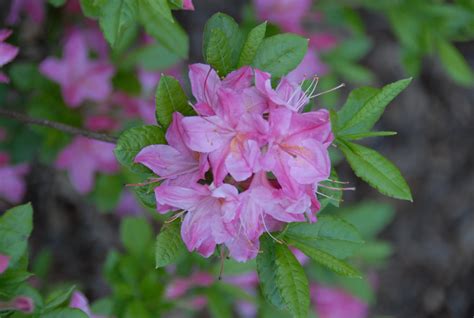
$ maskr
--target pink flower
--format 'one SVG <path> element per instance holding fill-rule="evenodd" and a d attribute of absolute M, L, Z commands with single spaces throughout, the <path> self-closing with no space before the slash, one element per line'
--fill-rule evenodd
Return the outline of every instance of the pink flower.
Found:
<path fill-rule="evenodd" d="M 18 296 L 11 302 L 13 307 L 14 308 L 19 311 L 26 313 L 32 313 L 34 310 L 35 306 L 33 301 L 30 297 L 22 296 Z"/>
<path fill-rule="evenodd" d="M 133 194 L 129 191 L 126 190 L 122 192 L 122 193 L 119 200 L 116 211 L 117 213 L 120 217 L 133 216 L 138 216 L 143 215 L 144 210 L 143 209 L 137 201 L 137 200 Z"/>
<path fill-rule="evenodd" d="M 167 287 L 165 293 L 167 298 L 171 300 L 180 298 L 184 296 L 190 289 L 197 287 L 205 287 L 209 286 L 214 282 L 214 278 L 211 274 L 204 272 L 196 272 L 189 277 L 183 278 L 178 278 L 172 281 Z"/>
<path fill-rule="evenodd" d="M 1 275 L 4 271 L 5 272 L 9 265 L 10 260 L 10 256 L 6 255 L 0 254 L 0 273 Z"/>
<path fill-rule="evenodd" d="M 192 2 L 192 0 L 183 0 L 183 9 L 186 10 L 194 10 L 194 6 Z"/>
<path fill-rule="evenodd" d="M 283 224 L 289 222 L 316 221 L 315 214 L 320 208 L 315 192 L 321 182 L 329 178 L 330 162 L 327 148 L 333 140 L 328 112 L 324 110 L 302 113 L 298 112 L 313 97 L 315 82 L 309 94 L 301 89 L 301 85 L 284 78 L 274 91 L 269 74 L 255 70 L 255 85 L 252 85 L 253 71 L 247 67 L 233 72 L 222 80 L 208 65 L 195 64 L 190 67 L 190 75 L 192 90 L 196 100 L 194 107 L 199 115 L 186 117 L 176 112 L 166 137 L 169 145 L 155 145 L 146 147 L 135 157 L 135 162 L 145 165 L 160 177 L 151 180 L 164 182 L 155 189 L 158 211 L 181 210 L 185 218 L 180 232 L 189 251 L 195 250 L 205 257 L 212 255 L 217 244 L 223 244 L 228 248 L 230 257 L 238 261 L 246 261 L 256 257 L 259 249 L 259 238 L 263 233 L 280 229 Z"/>
<path fill-rule="evenodd" d="M 368 317 L 368 304 L 345 291 L 339 288 L 317 285 L 313 285 L 311 288 L 311 296 L 315 309 L 315 310 L 320 318 L 344 318 L 348 317 L 355 318 L 364 318 Z"/>
<path fill-rule="evenodd" d="M 15 204 L 21 202 L 22 199 L 26 192 L 26 185 L 24 177 L 28 172 L 29 168 L 27 164 L 21 164 L 16 166 L 8 165 L 8 155 L 4 153 L 0 153 L 0 197 L 4 198 L 10 202 Z"/>
<path fill-rule="evenodd" d="M 217 188 L 213 186 L 195 184 L 191 187 L 168 185 L 162 185 L 157 187 L 155 191 L 157 203 L 170 206 L 187 211 L 181 229 L 181 233 L 183 240 L 190 252 L 195 250 L 205 257 L 209 257 L 214 252 L 216 244 L 220 244 L 233 239 L 226 223 L 226 217 L 223 210 L 223 205 L 230 200 L 235 200 L 238 194 L 238 190 L 231 185 L 225 184 Z"/>
<path fill-rule="evenodd" d="M 87 298 L 80 292 L 79 291 L 75 291 L 72 296 L 70 302 L 69 307 L 71 308 L 75 308 L 79 309 L 85 313 L 90 318 L 104 318 L 103 316 L 97 315 L 92 314 Z"/>
<path fill-rule="evenodd" d="M 276 24 L 282 28 L 284 32 L 302 33 L 302 20 L 306 14 L 307 15 L 311 8 L 312 0 L 255 0 L 254 3 L 259 19 L 263 20 L 267 20 L 272 23 Z"/>
<path fill-rule="evenodd" d="M 102 61 L 90 61 L 88 57 L 88 51 L 82 35 L 75 31 L 67 40 L 64 49 L 64 55 L 62 59 L 49 57 L 40 64 L 40 71 L 47 77 L 61 85 L 62 93 L 65 102 L 71 107 L 77 107 L 84 101 L 88 99 L 93 101 L 102 102 L 109 96 L 112 90 L 111 78 L 114 73 L 114 69 L 112 65 Z"/>
<path fill-rule="evenodd" d="M 26 13 L 36 24 L 40 25 L 43 23 L 46 14 L 45 9 L 45 0 L 13 0 L 10 9 L 10 11 L 6 19 L 6 23 L 12 25 L 17 23 L 19 19 L 22 12 Z"/>
<path fill-rule="evenodd" d="M 68 146 L 61 151 L 56 161 L 56 166 L 61 169 L 67 169 L 69 173 L 69 177 L 74 188 L 80 193 L 85 194 L 92 190 L 94 183 L 94 176 L 96 172 L 101 172 L 111 174 L 117 172 L 119 168 L 118 164 L 115 159 L 113 151 L 115 145 L 108 143 L 90 139 L 83 137 L 76 137 Z"/>
<path fill-rule="evenodd" d="M 20 50 L 16 47 L 4 42 L 7 38 L 11 35 L 12 31 L 7 29 L 0 29 L 0 68 L 14 59 L 17 55 L 19 51 Z M 4 73 L 0 71 L 0 83 L 8 83 L 9 79 Z"/>

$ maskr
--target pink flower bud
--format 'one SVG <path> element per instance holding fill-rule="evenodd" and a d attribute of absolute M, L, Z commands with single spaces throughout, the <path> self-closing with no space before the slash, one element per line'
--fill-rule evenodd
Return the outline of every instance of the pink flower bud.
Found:
<path fill-rule="evenodd" d="M 10 257 L 6 255 L 0 254 L 0 274 L 1 274 L 7 269 L 9 265 Z"/>
<path fill-rule="evenodd" d="M 29 297 L 23 296 L 19 296 L 12 301 L 12 304 L 14 308 L 25 313 L 32 313 L 34 310 L 34 304 L 33 300 Z"/>

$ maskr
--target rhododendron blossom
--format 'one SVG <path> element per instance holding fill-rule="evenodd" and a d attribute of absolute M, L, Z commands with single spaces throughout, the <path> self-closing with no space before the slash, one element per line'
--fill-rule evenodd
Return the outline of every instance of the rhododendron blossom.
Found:
<path fill-rule="evenodd" d="M 96 172 L 113 173 L 118 171 L 119 167 L 113 153 L 114 145 L 109 143 L 90 139 L 83 137 L 76 137 L 71 144 L 62 150 L 57 159 L 56 166 L 61 169 L 67 169 L 69 172 L 69 177 L 73 186 L 79 192 L 83 194 L 91 191 L 94 184 L 94 175 Z"/>
<path fill-rule="evenodd" d="M 7 43 L 3 42 L 11 35 L 12 31 L 7 29 L 0 29 L 0 68 L 14 59 L 17 55 L 19 51 L 20 50 L 16 47 Z M 0 71 L 0 83 L 8 83 L 9 79 L 4 73 Z"/>
<path fill-rule="evenodd" d="M 314 304 L 315 310 L 320 318 L 344 318 L 348 317 L 355 318 L 364 318 L 368 317 L 368 311 L 369 307 L 367 303 L 360 299 L 339 288 L 319 285 L 312 285 L 310 289 L 311 293 L 311 298 Z"/>
<path fill-rule="evenodd" d="M 104 316 L 92 314 L 89 304 L 89 302 L 87 298 L 81 292 L 75 291 L 71 297 L 70 303 L 69 306 L 71 308 L 76 308 L 81 310 L 90 318 L 104 318 Z"/>
<path fill-rule="evenodd" d="M 151 169 L 158 177 L 151 181 L 163 181 L 155 190 L 158 211 L 184 210 L 184 219 L 181 229 L 183 240 L 190 251 L 195 250 L 207 258 L 214 252 L 216 245 L 223 244 L 229 249 L 230 256 L 239 261 L 245 261 L 256 257 L 259 249 L 259 238 L 262 234 L 279 228 L 282 223 L 310 220 L 315 221 L 315 214 L 320 208 L 316 194 L 319 183 L 329 178 L 330 162 L 327 148 L 333 140 L 328 111 L 320 110 L 304 113 L 300 112 L 313 96 L 316 82 L 304 91 L 299 84 L 283 77 L 276 89 L 272 88 L 270 74 L 246 66 L 231 73 L 222 79 L 207 65 L 195 64 L 190 66 L 189 74 L 193 94 L 197 100 L 194 106 L 198 116 L 183 117 L 180 113 L 173 113 L 173 120 L 166 134 L 168 145 L 149 145 L 137 154 L 135 161 Z"/>
<path fill-rule="evenodd" d="M 26 164 L 13 165 L 9 164 L 9 156 L 4 153 L 0 153 L 0 198 L 6 199 L 9 202 L 15 204 L 20 202 L 25 194 L 26 190 L 26 183 L 24 179 L 25 175 L 28 173 L 29 169 L 28 165 Z"/>
<path fill-rule="evenodd" d="M 64 54 L 62 59 L 50 57 L 43 61 L 40 65 L 40 70 L 45 76 L 61 85 L 62 93 L 65 102 L 71 107 L 78 107 L 84 100 L 90 100 L 100 102 L 105 100 L 110 94 L 112 90 L 111 79 L 114 73 L 114 67 L 105 61 L 91 61 L 88 56 L 88 48 L 82 35 L 78 32 L 74 32 L 66 41 L 64 48 Z"/>
<path fill-rule="evenodd" d="M 7 24 L 15 24 L 19 21 L 21 13 L 26 13 L 32 21 L 39 25 L 43 23 L 46 15 L 46 1 L 42 0 L 13 0 L 11 4 L 10 10 L 6 20 Z"/>

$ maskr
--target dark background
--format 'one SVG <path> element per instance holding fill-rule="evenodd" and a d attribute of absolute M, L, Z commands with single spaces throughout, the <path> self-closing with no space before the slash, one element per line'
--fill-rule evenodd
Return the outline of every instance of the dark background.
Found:
<path fill-rule="evenodd" d="M 474 91 L 456 85 L 445 75 L 436 59 L 425 58 L 421 75 L 389 107 L 379 125 L 380 130 L 398 130 L 398 136 L 376 140 L 370 144 L 390 159 L 399 167 L 413 190 L 414 203 L 386 199 L 353 176 L 347 167 L 343 167 L 342 175 L 356 185 L 358 190 L 348 201 L 355 202 L 367 198 L 387 201 L 396 206 L 397 215 L 394 222 L 383 232 L 382 237 L 393 243 L 396 252 L 379 276 L 378 301 L 373 313 L 398 317 L 472 317 L 474 313 L 474 205 L 472 200 L 474 196 Z M 115 218 L 98 213 L 93 206 L 74 192 L 63 175 L 44 165 L 34 164 L 29 179 L 27 199 L 33 202 L 35 210 L 35 228 L 32 240 L 34 253 L 46 245 L 52 248 L 54 262 L 52 279 L 82 282 L 88 295 L 98 297 L 107 293 L 107 288 L 101 277 L 102 264 L 109 249 L 118 245 L 118 222 Z M 400 63 L 398 45 L 384 17 L 361 11 L 374 47 L 362 63 L 376 73 L 378 86 L 406 77 Z M 195 0 L 196 12 L 178 12 L 178 17 L 191 37 L 191 61 L 199 61 L 201 57 L 201 35 L 204 23 L 214 12 L 223 11 L 238 19 L 245 1 Z M 470 42 L 459 47 L 472 66 L 474 62 L 474 43 Z M 36 41 L 28 51 L 22 53 L 33 57 L 42 55 L 41 41 Z M 9 1 L 1 0 L 0 5 L 1 13 Z M 26 34 L 45 31 L 25 29 Z"/>

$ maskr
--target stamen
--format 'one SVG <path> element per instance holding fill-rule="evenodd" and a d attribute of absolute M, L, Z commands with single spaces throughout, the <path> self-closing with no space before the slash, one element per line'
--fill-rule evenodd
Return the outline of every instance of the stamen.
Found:
<path fill-rule="evenodd" d="M 323 193 L 316 191 L 316 193 L 320 195 L 336 202 L 342 202 L 345 200 L 341 199 L 337 199 L 333 197 L 327 195 Z"/>
<path fill-rule="evenodd" d="M 354 187 L 333 187 L 325 185 L 320 183 L 320 184 L 317 185 L 320 187 L 321 187 L 332 190 L 337 190 L 350 191 L 354 191 L 357 189 Z"/>
<path fill-rule="evenodd" d="M 328 178 L 327 180 L 333 183 L 345 184 L 349 184 L 351 182 L 346 181 L 342 181 L 330 179 Z"/>
<path fill-rule="evenodd" d="M 224 247 L 222 244 L 220 247 L 221 249 L 220 260 L 221 258 L 220 267 L 218 279 L 219 281 L 222 280 L 222 276 L 224 268 L 224 263 L 226 258 L 225 253 Z"/>
<path fill-rule="evenodd" d="M 345 84 L 343 83 L 339 85 L 338 86 L 325 91 L 319 93 L 311 96 L 310 98 L 314 98 L 330 92 L 334 91 L 343 87 L 345 87 Z"/>
<path fill-rule="evenodd" d="M 164 222 L 164 223 L 168 224 L 173 222 L 177 219 L 181 217 L 186 211 L 182 211 L 176 214 L 172 217 Z"/>
<path fill-rule="evenodd" d="M 276 242 L 280 244 L 283 244 L 283 242 L 274 237 L 270 232 L 267 227 L 263 216 L 263 212 L 262 214 L 260 214 L 264 228 L 267 234 Z"/>

